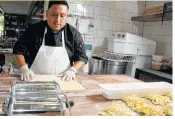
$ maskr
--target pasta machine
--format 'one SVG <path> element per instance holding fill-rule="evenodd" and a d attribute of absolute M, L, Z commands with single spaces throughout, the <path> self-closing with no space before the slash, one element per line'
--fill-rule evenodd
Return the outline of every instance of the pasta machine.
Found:
<path fill-rule="evenodd" d="M 68 103 L 68 105 L 70 113 L 71 115 L 70 105 L 66 95 L 65 94 L 61 92 L 59 85 L 57 82 L 14 82 L 11 88 L 11 97 L 6 99 L 3 105 L 3 110 L 5 113 L 5 114 L 9 116 L 14 115 L 26 115 L 42 113 L 47 112 L 58 112 L 61 114 L 59 115 L 64 115 L 64 111 L 66 110 L 66 105 L 65 98 Z"/>

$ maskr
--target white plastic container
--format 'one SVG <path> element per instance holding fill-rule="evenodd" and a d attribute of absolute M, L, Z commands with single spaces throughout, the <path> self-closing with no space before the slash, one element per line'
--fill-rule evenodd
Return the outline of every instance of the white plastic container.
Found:
<path fill-rule="evenodd" d="M 149 95 L 149 94 L 153 94 L 166 95 L 171 92 L 172 92 L 172 84 L 171 84 L 164 82 L 150 82 L 148 83 L 129 83 L 113 84 L 99 84 L 100 88 L 101 86 L 101 91 L 103 96 L 108 99 L 121 99 L 127 96 L 135 95 L 141 97 L 145 97 Z"/>
<path fill-rule="evenodd" d="M 169 57 L 165 56 L 157 55 L 152 55 L 152 61 L 162 63 L 169 63 L 169 59 L 170 61 Z"/>
<path fill-rule="evenodd" d="M 167 68 L 169 64 L 167 63 L 161 63 L 152 61 L 152 69 L 155 70 L 161 70 L 161 67 L 164 66 L 165 67 L 166 66 Z"/>
<path fill-rule="evenodd" d="M 161 65 L 162 63 L 152 61 L 152 69 L 155 70 L 160 70 L 161 69 Z"/>

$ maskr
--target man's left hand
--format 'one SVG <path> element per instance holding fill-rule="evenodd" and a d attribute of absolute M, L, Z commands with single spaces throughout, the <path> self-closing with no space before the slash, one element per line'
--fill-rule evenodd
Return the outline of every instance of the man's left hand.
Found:
<path fill-rule="evenodd" d="M 72 67 L 69 69 L 64 73 L 63 72 L 63 76 L 62 80 L 65 81 L 75 80 L 75 76 L 76 72 L 77 72 L 75 68 Z"/>

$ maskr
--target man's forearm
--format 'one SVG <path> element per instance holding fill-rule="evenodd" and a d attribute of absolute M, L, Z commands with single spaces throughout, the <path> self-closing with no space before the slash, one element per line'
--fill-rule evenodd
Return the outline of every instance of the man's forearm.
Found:
<path fill-rule="evenodd" d="M 15 58 L 16 56 L 16 60 L 19 66 L 20 67 L 24 66 L 26 64 L 25 59 L 23 55 L 16 55 Z"/>
<path fill-rule="evenodd" d="M 77 61 L 73 64 L 72 68 L 73 66 L 77 71 L 77 72 L 81 70 L 81 69 L 85 64 L 85 63 L 81 61 Z"/>

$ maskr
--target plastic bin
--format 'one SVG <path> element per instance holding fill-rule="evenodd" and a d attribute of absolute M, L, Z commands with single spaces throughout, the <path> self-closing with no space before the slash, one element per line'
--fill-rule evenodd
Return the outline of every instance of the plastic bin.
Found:
<path fill-rule="evenodd" d="M 156 70 L 160 70 L 161 69 L 161 65 L 162 63 L 152 61 L 152 69 Z"/>
<path fill-rule="evenodd" d="M 149 82 L 147 83 L 129 83 L 113 84 L 99 84 L 100 88 L 101 86 L 101 91 L 103 96 L 108 99 L 120 99 L 124 98 L 128 96 L 135 95 L 139 97 L 145 97 L 149 95 L 150 94 L 167 95 L 167 94 L 172 92 L 172 84 L 171 84 L 164 82 Z"/>
<path fill-rule="evenodd" d="M 162 68 L 166 68 L 167 67 L 168 69 L 169 64 L 167 63 L 161 63 L 152 61 L 152 69 L 155 70 L 161 70 Z"/>
<path fill-rule="evenodd" d="M 170 61 L 169 57 L 165 56 L 157 55 L 152 55 L 152 61 L 162 63 L 169 63 L 169 59 Z"/>

